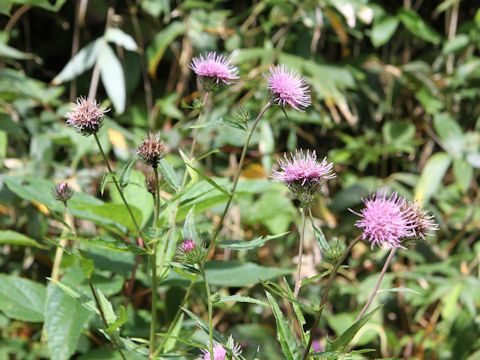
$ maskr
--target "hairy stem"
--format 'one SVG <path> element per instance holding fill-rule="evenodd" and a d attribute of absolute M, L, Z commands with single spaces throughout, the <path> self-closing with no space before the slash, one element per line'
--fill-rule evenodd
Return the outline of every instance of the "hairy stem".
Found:
<path fill-rule="evenodd" d="M 137 221 L 134 216 L 132 211 L 124 195 L 123 191 L 120 186 L 114 172 L 113 171 L 108 160 L 99 140 L 97 134 L 93 134 L 96 142 L 104 161 L 113 180 L 113 182 L 117 190 L 120 195 L 123 202 L 126 207 L 128 212 L 137 231 L 139 237 L 143 238 L 141 229 Z"/>
<path fill-rule="evenodd" d="M 393 247 L 390 252 L 388 257 L 386 261 L 378 278 L 374 288 L 371 293 L 366 303 L 357 317 L 355 321 L 357 321 L 362 318 L 364 314 L 365 314 L 372 303 L 377 293 L 382 281 L 391 262 L 396 252 L 397 248 Z"/>
<path fill-rule="evenodd" d="M 320 322 L 324 308 L 328 298 L 328 295 L 335 277 L 339 268 L 354 246 L 360 241 L 360 237 L 357 237 L 351 242 L 341 257 L 334 266 L 331 272 L 328 280 L 323 292 L 319 309 L 315 317 L 314 322 L 310 330 L 310 337 L 304 353 L 303 360 L 307 359 L 309 355 L 313 340 L 313 334 Z"/>
<path fill-rule="evenodd" d="M 222 229 L 231 204 L 233 200 L 238 183 L 241 172 L 251 138 L 260 120 L 271 105 L 271 103 L 267 102 L 258 115 L 249 131 L 243 147 L 239 163 L 235 174 L 231 191 L 226 205 L 222 215 L 220 221 L 215 230 L 208 250 L 209 254 L 214 248 L 216 240 Z"/>
<path fill-rule="evenodd" d="M 157 291 L 158 287 L 157 278 L 157 249 L 158 239 L 154 240 L 152 252 L 150 256 L 151 274 L 151 289 L 152 293 L 151 314 L 150 340 L 150 344 L 149 348 L 150 352 L 150 357 L 153 358 L 155 351 L 155 338 L 156 328 L 157 306 Z M 158 233 L 158 222 L 160 207 L 160 198 L 159 177 L 158 172 L 156 167 L 153 168 L 155 179 L 154 209 L 153 226 Z"/>
<path fill-rule="evenodd" d="M 67 246 L 68 240 L 64 238 L 68 231 L 67 227 L 64 227 L 61 235 L 62 239 L 60 241 L 58 246 L 57 246 L 54 258 L 51 275 L 52 280 L 58 281 L 60 276 L 60 267 L 64 252 L 64 248 Z M 64 203 L 64 207 L 65 211 L 64 219 L 67 224 L 69 224 L 75 234 L 73 220 L 68 209 L 67 203 Z"/>
<path fill-rule="evenodd" d="M 207 297 L 208 315 L 209 338 L 209 346 L 210 360 L 214 360 L 214 354 L 213 350 L 214 346 L 213 337 L 213 309 L 211 296 L 210 287 L 208 283 L 206 274 L 204 270 L 203 265 L 201 265 L 200 268 L 201 273 L 204 280 L 205 285 L 205 289 Z"/>
<path fill-rule="evenodd" d="M 194 131 L 191 149 L 190 148 L 189 159 L 190 157 L 191 159 L 194 154 L 198 136 L 199 130 L 199 128 L 195 128 Z M 203 98 L 202 103 L 202 111 L 206 106 L 208 100 L 209 94 L 209 93 L 210 92 L 206 91 Z M 200 113 L 197 120 L 197 125 L 199 125 L 200 124 L 203 117 L 201 112 Z M 204 116 L 206 114 L 204 113 L 203 113 Z"/>
<path fill-rule="evenodd" d="M 304 238 L 306 222 L 306 218 L 305 209 L 301 208 L 300 210 L 302 215 L 302 222 L 300 234 L 299 250 L 297 259 L 298 259 L 296 282 L 294 292 L 294 298 L 297 298 L 301 287 L 301 274 L 302 260 L 303 252 Z"/>

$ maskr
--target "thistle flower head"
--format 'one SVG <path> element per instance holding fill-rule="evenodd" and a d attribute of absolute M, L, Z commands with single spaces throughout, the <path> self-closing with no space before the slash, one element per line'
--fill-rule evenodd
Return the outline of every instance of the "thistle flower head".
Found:
<path fill-rule="evenodd" d="M 215 343 L 213 349 L 214 360 L 224 360 L 229 359 L 231 358 L 227 357 L 228 353 L 226 349 L 220 344 L 219 343 Z M 229 339 L 229 343 L 227 346 L 231 344 L 230 352 L 235 356 L 235 357 L 240 355 L 241 353 L 241 347 L 237 344 L 233 343 L 233 339 L 231 338 Z M 203 354 L 197 359 L 200 360 L 209 360 L 211 359 L 209 350 L 202 350 Z"/>
<path fill-rule="evenodd" d="M 163 157 L 165 153 L 165 147 L 164 143 L 160 139 L 160 135 L 158 134 L 152 135 L 154 134 L 148 134 L 146 138 L 142 142 L 137 151 L 137 155 L 148 165 L 154 168 L 158 167 L 159 162 Z"/>
<path fill-rule="evenodd" d="M 186 264 L 193 265 L 201 263 L 204 259 L 206 255 L 206 251 L 202 243 L 198 243 L 194 240 L 190 239 L 184 239 L 178 248 L 178 255 L 181 261 L 185 262 Z"/>
<path fill-rule="evenodd" d="M 270 68 L 270 75 L 268 78 L 268 87 L 270 91 L 272 102 L 282 107 L 289 106 L 299 111 L 303 111 L 303 109 L 308 107 L 311 103 L 308 86 L 304 78 L 299 75 L 296 71 L 290 70 L 284 65 L 275 66 Z"/>
<path fill-rule="evenodd" d="M 272 178 L 277 181 L 284 183 L 292 192 L 294 196 L 298 198 L 306 207 L 313 200 L 313 196 L 318 192 L 323 181 L 334 178 L 336 176 L 333 172 L 333 164 L 327 162 L 326 157 L 320 162 L 317 161 L 317 157 L 315 151 L 310 152 L 308 149 L 305 153 L 302 149 L 296 150 L 295 154 L 285 155 L 284 159 L 279 161 L 280 169 L 272 171 Z"/>
<path fill-rule="evenodd" d="M 365 206 L 358 215 L 362 218 L 355 223 L 355 226 L 363 230 L 362 239 L 369 241 L 372 246 L 401 247 L 402 240 L 414 237 L 414 225 L 410 217 L 410 211 L 404 208 L 405 200 L 394 193 L 388 197 L 386 194 L 375 194 L 369 199 L 363 200 Z"/>
<path fill-rule="evenodd" d="M 429 212 L 430 211 L 424 209 L 419 201 L 404 201 L 401 206 L 402 210 L 407 213 L 409 222 L 412 224 L 413 237 L 418 238 L 424 239 L 432 234 L 432 232 L 438 230 L 438 226 L 433 217 Z"/>
<path fill-rule="evenodd" d="M 225 56 L 217 54 L 214 52 L 210 52 L 205 55 L 207 56 L 201 55 L 193 59 L 190 65 L 190 67 L 196 74 L 207 91 L 215 90 L 217 86 L 223 84 L 228 85 L 239 78 L 237 67 L 233 66 Z"/>
<path fill-rule="evenodd" d="M 72 104 L 71 111 L 65 115 L 67 125 L 73 128 L 77 132 L 87 136 L 97 133 L 102 125 L 104 114 L 110 110 L 100 107 L 97 103 L 95 99 L 80 97 Z"/>
<path fill-rule="evenodd" d="M 74 190 L 70 187 L 68 183 L 64 182 L 62 182 L 58 184 L 52 189 L 52 194 L 55 199 L 64 203 L 64 204 L 69 200 L 71 199 L 74 193 Z"/>

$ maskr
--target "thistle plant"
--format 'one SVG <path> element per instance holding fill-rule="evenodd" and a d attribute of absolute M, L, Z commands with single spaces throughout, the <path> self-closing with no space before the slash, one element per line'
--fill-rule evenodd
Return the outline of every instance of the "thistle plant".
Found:
<path fill-rule="evenodd" d="M 289 189 L 294 197 L 298 199 L 300 203 L 300 210 L 302 218 L 302 224 L 300 232 L 297 272 L 297 279 L 294 291 L 294 296 L 297 297 L 301 286 L 301 269 L 306 218 L 312 204 L 324 181 L 335 178 L 333 171 L 333 164 L 327 162 L 326 157 L 318 163 L 315 151 L 310 152 L 308 149 L 305 153 L 302 149 L 296 150 L 295 154 L 285 155 L 285 159 L 279 161 L 280 170 L 274 170 L 272 174 L 273 179 L 286 185 Z"/>

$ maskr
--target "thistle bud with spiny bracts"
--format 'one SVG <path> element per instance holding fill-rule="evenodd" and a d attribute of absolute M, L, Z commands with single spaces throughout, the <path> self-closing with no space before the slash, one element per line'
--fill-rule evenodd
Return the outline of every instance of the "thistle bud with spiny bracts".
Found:
<path fill-rule="evenodd" d="M 424 239 L 428 236 L 432 235 L 432 232 L 438 230 L 438 226 L 433 217 L 429 212 L 430 211 L 424 209 L 419 201 L 404 201 L 401 206 L 403 211 L 405 211 L 410 222 L 412 226 L 412 230 L 415 238 L 419 238 Z"/>
<path fill-rule="evenodd" d="M 95 99 L 80 97 L 72 105 L 71 111 L 65 115 L 67 126 L 71 127 L 76 131 L 86 136 L 96 134 L 99 130 L 103 123 L 104 114 L 110 110 L 100 107 L 97 103 Z"/>
<path fill-rule="evenodd" d="M 66 182 L 62 182 L 58 184 L 52 189 L 52 194 L 55 199 L 64 203 L 64 204 L 68 203 L 66 202 L 71 199 L 74 193 L 74 191 Z"/>
<path fill-rule="evenodd" d="M 160 134 L 148 134 L 139 147 L 137 151 L 137 155 L 148 165 L 149 165 L 153 168 L 157 168 L 161 159 L 165 156 L 165 147 L 164 143 L 160 139 Z"/>
<path fill-rule="evenodd" d="M 191 239 L 184 239 L 178 248 L 178 255 L 181 261 L 187 264 L 192 265 L 199 264 L 203 262 L 207 254 L 203 244 Z"/>

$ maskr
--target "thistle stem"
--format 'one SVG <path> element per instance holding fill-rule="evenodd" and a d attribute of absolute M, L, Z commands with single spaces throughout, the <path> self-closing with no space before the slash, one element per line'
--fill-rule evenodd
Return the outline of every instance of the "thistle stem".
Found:
<path fill-rule="evenodd" d="M 61 234 L 62 238 L 59 243 L 59 246 L 57 246 L 55 254 L 52 268 L 51 277 L 53 281 L 58 281 L 60 276 L 60 267 L 64 252 L 64 249 L 69 241 L 63 237 L 67 234 L 67 229 L 68 228 L 64 227 Z M 70 213 L 68 209 L 67 203 L 64 203 L 65 214 L 64 217 L 65 222 L 71 225 L 74 233 L 75 233 L 73 226 L 73 221 L 71 217 Z"/>
<path fill-rule="evenodd" d="M 210 288 L 208 283 L 207 278 L 203 265 L 200 265 L 200 271 L 204 280 L 206 293 L 207 297 L 208 315 L 209 338 L 209 346 L 210 360 L 214 360 L 214 354 L 213 350 L 214 346 L 213 337 L 213 317 L 212 302 Z"/>
<path fill-rule="evenodd" d="M 294 292 L 294 298 L 297 298 L 301 287 L 301 275 L 302 259 L 303 253 L 304 237 L 306 222 L 306 216 L 304 208 L 300 208 L 300 211 L 302 215 L 302 222 L 300 234 L 299 250 L 297 259 L 298 259 L 296 282 Z"/>
<path fill-rule="evenodd" d="M 157 278 L 157 249 L 158 239 L 154 240 L 152 252 L 150 256 L 151 274 L 151 289 L 152 293 L 151 314 L 150 339 L 149 350 L 151 359 L 154 357 L 155 349 L 156 318 L 157 316 L 157 291 L 158 287 Z M 154 212 L 153 225 L 156 231 L 158 229 L 158 221 L 160 206 L 160 199 L 159 178 L 158 171 L 156 167 L 153 168 L 155 179 L 154 208 Z"/>
<path fill-rule="evenodd" d="M 397 248 L 393 247 L 391 250 L 387 259 L 378 278 L 374 288 L 371 293 L 366 303 L 357 317 L 355 321 L 357 321 L 363 317 L 372 303 L 377 293 L 382 281 L 391 262 L 396 252 Z"/>
<path fill-rule="evenodd" d="M 243 147 L 239 163 L 235 174 L 231 191 L 226 205 L 222 215 L 220 221 L 215 230 L 210 244 L 208 250 L 209 254 L 215 246 L 215 242 L 223 227 L 224 221 L 228 213 L 231 204 L 233 200 L 238 183 L 241 172 L 251 138 L 260 120 L 271 105 L 268 101 L 263 108 L 262 108 L 249 131 Z"/>
<path fill-rule="evenodd" d="M 314 322 L 310 330 L 310 337 L 303 356 L 304 360 L 308 358 L 313 341 L 313 334 L 315 330 L 318 326 L 320 322 L 324 308 L 328 298 L 328 295 L 335 277 L 339 268 L 350 252 L 353 247 L 360 241 L 360 237 L 357 237 L 351 242 L 341 257 L 334 266 L 331 272 L 328 280 L 322 295 L 320 306 L 318 311 L 315 317 Z"/>
<path fill-rule="evenodd" d="M 111 176 L 113 180 L 115 186 L 117 190 L 120 195 L 123 202 L 124 203 L 137 231 L 139 237 L 143 238 L 141 229 L 135 218 L 131 209 L 117 180 L 115 174 L 112 169 L 101 144 L 98 138 L 97 134 L 93 134 L 98 147 L 101 154 Z"/>
<path fill-rule="evenodd" d="M 191 149 L 190 148 L 189 158 L 193 158 L 192 157 L 194 154 L 198 136 L 199 130 L 199 128 L 196 128 L 194 131 Z M 206 91 L 203 98 L 202 103 L 202 108 L 203 110 L 206 106 L 208 100 L 209 94 L 209 93 L 210 92 Z M 197 125 L 199 125 L 202 119 L 202 115 L 205 115 L 205 113 L 200 113 L 197 120 Z"/>

